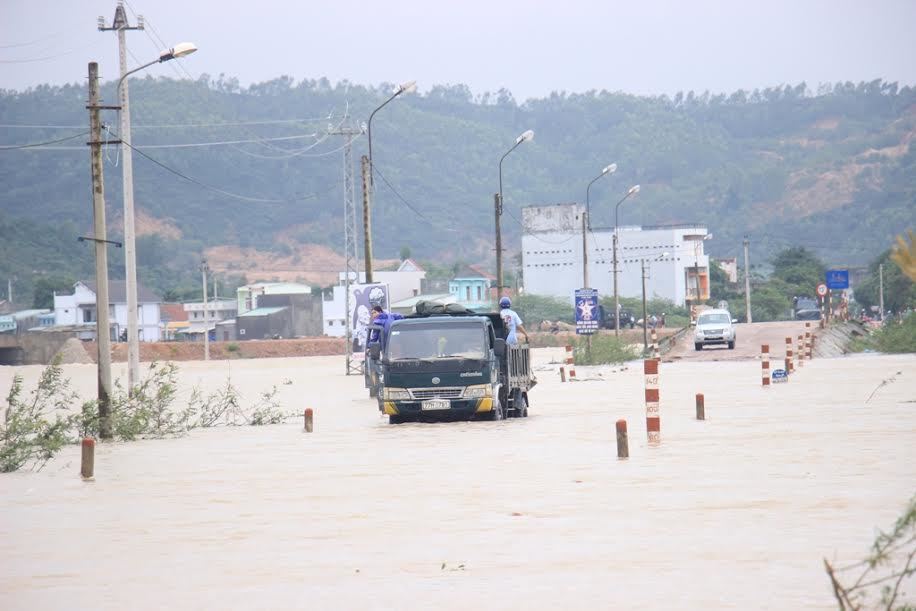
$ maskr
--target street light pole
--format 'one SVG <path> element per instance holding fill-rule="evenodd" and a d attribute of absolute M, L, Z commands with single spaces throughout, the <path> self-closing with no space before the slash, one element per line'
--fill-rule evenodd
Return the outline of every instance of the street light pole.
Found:
<path fill-rule="evenodd" d="M 648 353 L 648 335 L 647 328 L 648 324 L 646 286 L 647 273 L 646 259 L 641 259 L 642 293 L 643 326 L 644 344 L 644 353 Z M 650 263 L 659 261 L 668 256 L 669 252 L 664 252 Z"/>
<path fill-rule="evenodd" d="M 374 187 L 372 152 L 372 133 L 371 129 L 372 121 L 376 113 L 402 93 L 410 93 L 416 91 L 416 81 L 409 81 L 399 86 L 397 90 L 383 103 L 370 113 L 367 126 L 368 156 L 361 159 L 361 167 L 363 186 L 364 251 L 365 265 L 365 283 L 373 283 L 371 233 L 371 197 Z"/>
<path fill-rule="evenodd" d="M 532 140 L 534 136 L 534 131 L 529 129 L 516 138 L 515 144 L 500 158 L 499 165 L 499 191 L 496 204 L 495 216 L 496 232 L 496 264 L 497 300 L 502 296 L 503 283 L 502 264 L 501 231 L 501 218 L 503 211 L 502 165 L 504 159 L 522 143 Z"/>
<path fill-rule="evenodd" d="M 615 217 L 613 239 L 613 269 L 614 309 L 613 315 L 615 322 L 614 326 L 615 330 L 615 338 L 619 338 L 619 328 L 620 324 L 619 315 L 618 274 L 618 244 L 619 240 L 618 231 L 618 219 L 619 207 L 626 199 L 640 191 L 640 185 L 633 185 L 627 192 L 625 196 L 618 201 L 615 207 Z"/>
<path fill-rule="evenodd" d="M 210 356 L 209 351 L 209 315 L 208 310 L 207 275 L 209 268 L 206 259 L 202 260 L 200 268 L 202 273 L 202 285 L 204 329 L 204 360 L 208 361 Z"/>
<path fill-rule="evenodd" d="M 123 160 L 122 168 L 125 266 L 127 309 L 128 373 L 128 388 L 130 393 L 139 383 L 139 341 L 138 318 L 138 296 L 136 270 L 135 226 L 135 216 L 133 184 L 131 133 L 128 87 L 127 77 L 154 64 L 189 55 L 198 49 L 193 43 L 182 43 L 161 53 L 159 58 L 130 71 L 126 71 L 126 52 L 123 28 L 118 30 L 119 40 L 121 75 L 117 87 L 121 107 L 119 111 L 120 126 L 119 131 Z M 119 6 L 119 10 L 123 11 L 123 7 Z"/>
<path fill-rule="evenodd" d="M 588 183 L 586 193 L 586 210 L 583 216 L 583 230 L 582 234 L 583 246 L 583 288 L 589 288 L 588 268 L 587 259 L 587 242 L 586 233 L 591 227 L 590 223 L 591 219 L 590 214 L 590 188 L 595 182 L 606 175 L 614 173 L 617 168 L 617 164 L 613 163 L 603 168 L 600 174 Z"/>

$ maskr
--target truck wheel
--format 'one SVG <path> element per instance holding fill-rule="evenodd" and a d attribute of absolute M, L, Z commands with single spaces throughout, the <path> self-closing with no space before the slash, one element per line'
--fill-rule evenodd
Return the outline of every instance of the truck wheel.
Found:
<path fill-rule="evenodd" d="M 695 350 L 697 351 L 701 351 L 703 347 L 703 344 L 701 343 L 695 343 Z"/>
<path fill-rule="evenodd" d="M 728 349 L 730 349 L 730 350 L 735 348 L 735 341 L 729 341 L 728 344 Z"/>
<path fill-rule="evenodd" d="M 487 419 L 491 421 L 496 421 L 503 420 L 505 417 L 504 409 L 501 401 L 497 400 L 493 407 L 488 413 Z"/>
<path fill-rule="evenodd" d="M 389 415 L 389 424 L 401 424 L 405 421 L 404 420 L 403 416 L 399 415 Z"/>

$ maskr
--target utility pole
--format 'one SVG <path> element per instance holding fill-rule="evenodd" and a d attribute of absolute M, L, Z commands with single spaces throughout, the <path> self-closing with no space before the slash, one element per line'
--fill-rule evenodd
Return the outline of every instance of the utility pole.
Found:
<path fill-rule="evenodd" d="M 369 284 L 373 283 L 372 264 L 371 227 L 370 205 L 371 175 L 371 168 L 368 157 L 364 155 L 361 158 L 361 167 L 363 190 L 363 214 L 364 236 L 365 279 L 365 283 Z"/>
<path fill-rule="evenodd" d="M 648 353 L 648 335 L 647 328 L 648 324 L 647 313 L 646 284 L 647 272 L 645 258 L 641 262 L 642 290 L 643 327 L 644 343 L 644 353 Z"/>
<path fill-rule="evenodd" d="M 752 323 L 751 308 L 750 276 L 749 261 L 749 241 L 746 235 L 743 241 L 744 255 L 745 281 L 746 318 L 748 323 Z"/>
<path fill-rule="evenodd" d="M 615 338 L 619 338 L 619 327 L 620 323 L 619 308 L 620 310 L 618 291 L 618 260 L 617 256 L 618 244 L 618 230 L 615 220 L 615 225 L 613 237 L 613 278 L 614 300 L 614 310 L 613 314 L 614 318 L 614 322 Z"/>
<path fill-rule="evenodd" d="M 884 301 L 883 273 L 883 264 L 879 264 L 879 297 L 880 319 L 883 324 L 885 316 Z"/>
<path fill-rule="evenodd" d="M 90 142 L 94 227 L 94 235 L 96 266 L 96 292 L 98 364 L 98 398 L 99 430 L 101 439 L 108 439 L 112 437 L 110 406 L 111 378 L 111 353 L 110 340 L 107 244 L 102 156 L 100 109 L 107 108 L 100 105 L 98 66 L 97 62 L 91 62 L 88 69 L 89 89 Z"/>
<path fill-rule="evenodd" d="M 209 268 L 205 258 L 201 264 L 203 299 L 204 321 L 204 360 L 209 361 L 209 320 L 208 307 L 207 284 L 207 275 Z"/>
<path fill-rule="evenodd" d="M 501 228 L 502 202 L 498 193 L 494 195 L 495 227 L 496 270 L 496 277 L 497 289 L 496 293 L 497 302 L 502 296 L 503 279 L 502 266 L 502 251 Z"/>
<path fill-rule="evenodd" d="M 8 295 L 7 299 L 10 305 L 11 304 L 12 306 L 13 300 L 12 283 L 12 279 L 8 277 Z"/>
<path fill-rule="evenodd" d="M 582 213 L 582 237 L 583 259 L 583 288 L 589 288 L 588 267 L 587 242 L 587 211 Z M 590 363 L 591 361 L 591 334 L 586 334 L 586 347 L 587 357 Z"/>
<path fill-rule="evenodd" d="M 133 197 L 133 182 L 130 115 L 127 72 L 127 63 L 126 30 L 144 30 L 143 16 L 138 18 L 138 25 L 134 27 L 129 26 L 123 2 L 119 0 L 111 27 L 105 27 L 103 18 L 99 16 L 98 27 L 99 31 L 116 31 L 118 35 L 120 75 L 120 118 L 119 135 L 121 140 L 122 166 L 124 241 L 124 250 L 126 278 L 128 365 L 128 388 L 131 392 L 139 383 L 139 340 L 138 317 L 138 295 L 136 265 L 135 230 L 135 213 Z"/>

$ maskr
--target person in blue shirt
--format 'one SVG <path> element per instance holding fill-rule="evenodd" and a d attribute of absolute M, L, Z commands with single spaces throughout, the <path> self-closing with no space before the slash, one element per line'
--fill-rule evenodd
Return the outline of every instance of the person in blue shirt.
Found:
<path fill-rule="evenodd" d="M 512 345 L 518 345 L 517 331 L 524 335 L 526 343 L 530 341 L 527 333 L 523 326 L 522 321 L 518 314 L 511 309 L 511 299 L 508 297 L 502 297 L 499 302 L 500 310 L 500 315 L 504 322 L 506 328 L 508 332 L 506 340 L 507 344 Z"/>
<path fill-rule="evenodd" d="M 382 337 L 386 336 L 390 328 L 392 322 L 404 318 L 401 314 L 386 312 L 378 305 L 374 305 L 372 313 L 372 323 L 383 327 L 380 334 L 378 329 L 372 329 L 368 341 L 369 343 L 378 342 Z"/>

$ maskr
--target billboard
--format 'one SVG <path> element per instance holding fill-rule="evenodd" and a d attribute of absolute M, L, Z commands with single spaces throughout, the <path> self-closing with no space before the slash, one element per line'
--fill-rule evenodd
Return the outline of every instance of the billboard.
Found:
<path fill-rule="evenodd" d="M 371 310 L 374 305 L 379 305 L 387 312 L 389 308 L 389 288 L 387 284 L 381 283 L 371 284 L 350 284 L 350 298 L 348 320 L 350 327 L 352 355 L 354 359 L 363 359 L 365 351 L 368 329 L 367 327 L 371 320 Z"/>
<path fill-rule="evenodd" d="M 597 289 L 582 288 L 575 291 L 575 309 L 576 333 L 588 335 L 598 332 L 599 313 L 598 304 L 598 293 Z"/>

